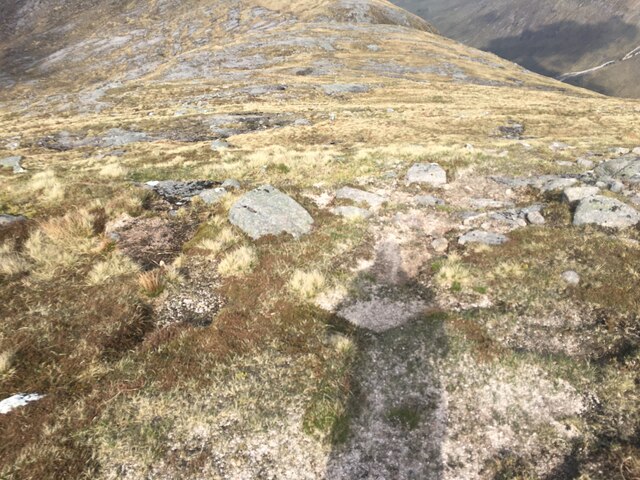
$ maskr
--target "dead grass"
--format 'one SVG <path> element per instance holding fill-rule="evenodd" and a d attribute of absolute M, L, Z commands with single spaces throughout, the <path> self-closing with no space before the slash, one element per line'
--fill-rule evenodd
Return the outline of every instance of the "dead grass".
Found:
<path fill-rule="evenodd" d="M 230 251 L 223 256 L 218 266 L 218 273 L 224 277 L 233 276 L 242 276 L 250 272 L 256 264 L 257 260 L 256 252 L 252 247 L 242 246 L 234 250 Z"/>

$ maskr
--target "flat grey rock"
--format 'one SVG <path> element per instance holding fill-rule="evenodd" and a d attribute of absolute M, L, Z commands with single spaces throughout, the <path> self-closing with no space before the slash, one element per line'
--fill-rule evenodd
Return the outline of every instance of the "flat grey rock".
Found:
<path fill-rule="evenodd" d="M 592 169 L 594 166 L 595 165 L 593 161 L 582 157 L 577 160 L 576 163 L 581 166 L 588 169 Z"/>
<path fill-rule="evenodd" d="M 8 226 L 9 225 L 20 222 L 24 221 L 27 219 L 23 216 L 17 216 L 6 214 L 0 214 L 0 227 Z"/>
<path fill-rule="evenodd" d="M 447 182 L 447 175 L 444 169 L 434 162 L 429 164 L 415 164 L 407 172 L 406 180 L 409 185 L 416 183 L 421 184 L 426 184 L 431 186 L 438 187 L 445 185 Z"/>
<path fill-rule="evenodd" d="M 231 208 L 229 214 L 229 221 L 242 230 L 254 240 L 269 235 L 276 235 L 287 233 L 297 238 L 310 232 L 313 224 L 313 219 L 303 207 L 290 197 L 270 185 L 265 185 L 245 194 Z"/>
<path fill-rule="evenodd" d="M 358 203 L 365 203 L 374 208 L 379 208 L 386 200 L 386 198 L 379 195 L 362 190 L 350 187 L 342 187 L 336 193 L 336 199 L 346 199 Z"/>
<path fill-rule="evenodd" d="M 108 131 L 101 139 L 101 145 L 106 147 L 121 146 L 137 142 L 148 141 L 149 137 L 146 133 L 140 132 L 129 131 L 118 128 L 115 128 Z"/>
<path fill-rule="evenodd" d="M 145 184 L 170 203 L 177 204 L 188 202 L 194 197 L 199 195 L 206 190 L 213 188 L 220 183 L 208 180 L 180 181 L 169 180 L 165 181 L 150 181 Z"/>
<path fill-rule="evenodd" d="M 472 243 L 478 243 L 488 245 L 500 245 L 505 243 L 509 240 L 506 236 L 501 234 L 479 230 L 474 230 L 463 235 L 458 239 L 458 243 L 461 245 Z"/>
<path fill-rule="evenodd" d="M 612 228 L 620 229 L 630 227 L 640 223 L 640 212 L 626 204 L 615 199 L 603 196 L 596 195 L 582 199 L 575 211 L 573 225 L 581 225 L 592 224 Z"/>
<path fill-rule="evenodd" d="M 566 150 L 570 148 L 566 143 L 560 142 L 554 142 L 548 147 L 553 151 L 562 151 Z"/>
<path fill-rule="evenodd" d="M 228 195 L 228 193 L 223 187 L 217 187 L 219 188 L 208 189 L 201 192 L 197 195 L 204 201 L 205 204 L 210 205 L 216 204 L 220 202 L 224 197 Z"/>
<path fill-rule="evenodd" d="M 513 203 L 509 202 L 505 202 L 487 198 L 474 198 L 470 200 L 470 204 L 471 208 L 476 209 L 492 209 L 505 208 L 513 206 Z"/>
<path fill-rule="evenodd" d="M 599 194 L 600 189 L 595 186 L 578 186 L 576 187 L 571 187 L 564 189 L 563 194 L 563 201 L 570 204 L 577 202 L 585 198 Z"/>
<path fill-rule="evenodd" d="M 21 166 L 21 162 L 23 158 L 22 156 L 11 156 L 0 160 L 0 166 L 5 167 L 12 168 L 14 174 L 23 173 L 27 171 Z"/>
<path fill-rule="evenodd" d="M 415 196 L 414 201 L 416 205 L 423 206 L 445 206 L 445 201 L 434 196 L 428 195 Z"/>
<path fill-rule="evenodd" d="M 325 94 L 330 95 L 338 95 L 360 93 L 367 93 L 370 89 L 369 85 L 357 84 L 330 84 L 328 85 L 324 85 L 321 87 Z"/>
<path fill-rule="evenodd" d="M 637 147 L 632 149 L 631 153 L 635 155 L 639 155 L 640 157 L 640 147 Z"/>
<path fill-rule="evenodd" d="M 574 178 L 559 178 L 555 179 L 552 179 L 545 182 L 539 187 L 542 192 L 552 192 L 556 191 L 563 190 L 576 184 L 578 180 Z"/>
<path fill-rule="evenodd" d="M 333 208 L 329 211 L 335 215 L 338 215 L 348 219 L 360 219 L 358 218 L 367 219 L 372 217 L 372 213 L 365 209 L 359 207 L 349 206 L 339 206 Z"/>

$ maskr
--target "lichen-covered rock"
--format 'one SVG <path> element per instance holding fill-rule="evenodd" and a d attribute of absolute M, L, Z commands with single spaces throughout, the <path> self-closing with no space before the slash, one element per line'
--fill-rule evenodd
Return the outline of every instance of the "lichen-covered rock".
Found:
<path fill-rule="evenodd" d="M 640 212 L 620 201 L 615 199 L 603 196 L 595 195 L 581 200 L 575 212 L 573 221 L 574 225 L 580 225 L 593 224 L 605 227 L 620 229 L 630 227 L 640 223 Z"/>
<path fill-rule="evenodd" d="M 632 183 L 640 183 L 640 157 L 633 155 L 628 155 L 605 162 L 596 168 L 595 173 L 602 178 L 613 178 Z"/>
<path fill-rule="evenodd" d="M 199 195 L 205 191 L 213 188 L 217 182 L 207 180 L 187 181 L 180 181 L 169 180 L 165 181 L 150 181 L 145 184 L 169 202 L 177 204 L 188 202 L 194 197 Z"/>
<path fill-rule="evenodd" d="M 310 232 L 313 224 L 313 219 L 303 207 L 290 197 L 270 185 L 265 185 L 245 194 L 233 205 L 229 213 L 229 219 L 232 224 L 238 227 L 254 240 L 269 235 L 276 235 L 287 233 L 297 238 Z"/>
<path fill-rule="evenodd" d="M 439 165 L 435 163 L 431 163 L 429 164 L 416 164 L 411 167 L 407 173 L 406 180 L 409 185 L 414 183 L 425 184 L 436 187 L 437 187 L 447 184 L 447 175 L 445 170 Z"/>
<path fill-rule="evenodd" d="M 201 192 L 197 195 L 204 201 L 204 203 L 208 205 L 212 205 L 217 203 L 221 201 L 228 193 L 224 188 L 218 187 L 219 188 L 208 189 Z"/>

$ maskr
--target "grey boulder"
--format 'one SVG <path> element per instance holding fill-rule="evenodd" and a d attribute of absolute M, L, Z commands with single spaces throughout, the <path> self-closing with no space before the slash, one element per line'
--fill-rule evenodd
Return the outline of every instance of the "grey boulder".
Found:
<path fill-rule="evenodd" d="M 415 164 L 407 172 L 406 180 L 409 185 L 416 183 L 421 184 L 425 184 L 436 187 L 442 186 L 447 183 L 447 175 L 445 170 L 436 163 L 432 163 L 428 164 Z"/>
<path fill-rule="evenodd" d="M 621 229 L 637 225 L 640 221 L 640 212 L 626 204 L 618 200 L 603 196 L 598 195 L 585 198 L 579 203 L 574 215 L 573 225 L 580 225 L 592 224 L 612 228 Z"/>
<path fill-rule="evenodd" d="M 228 193 L 224 188 L 218 187 L 219 188 L 208 189 L 201 192 L 197 195 L 204 201 L 205 204 L 210 205 L 216 204 L 220 202 Z"/>
<path fill-rule="evenodd" d="M 593 186 L 577 186 L 566 188 L 563 192 L 563 201 L 570 204 L 577 202 L 585 198 L 599 194 L 600 188 Z"/>
<path fill-rule="evenodd" d="M 331 209 L 331 213 L 341 216 L 345 218 L 353 220 L 358 219 L 367 219 L 372 217 L 372 213 L 365 209 L 357 207 L 351 206 L 339 206 Z"/>
<path fill-rule="evenodd" d="M 268 235 L 276 235 L 287 233 L 297 238 L 310 232 L 313 224 L 313 219 L 303 207 L 290 197 L 270 185 L 264 185 L 242 196 L 231 208 L 229 214 L 230 222 L 245 232 L 250 237 L 255 240 Z"/>
<path fill-rule="evenodd" d="M 628 155 L 605 162 L 596 168 L 595 173 L 602 178 L 614 178 L 631 183 L 640 183 L 640 157 L 633 155 Z"/>

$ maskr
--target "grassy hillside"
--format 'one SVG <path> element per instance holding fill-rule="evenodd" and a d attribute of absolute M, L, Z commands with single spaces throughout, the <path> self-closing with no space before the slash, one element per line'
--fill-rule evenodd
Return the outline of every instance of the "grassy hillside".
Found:
<path fill-rule="evenodd" d="M 572 224 L 574 211 L 547 182 L 588 181 L 586 173 L 606 159 L 620 156 L 612 148 L 640 146 L 640 102 L 608 98 L 525 71 L 512 63 L 437 35 L 426 23 L 382 1 L 278 2 L 274 0 L 167 2 L 31 4 L 33 22 L 3 45 L 0 99 L 0 158 L 20 156 L 23 173 L 0 167 L 0 213 L 27 218 L 0 227 L 0 400 L 20 392 L 46 396 L 0 417 L 0 479 L 147 478 L 295 479 L 634 478 L 640 474 L 638 434 L 640 425 L 638 288 L 640 235 L 636 227 L 619 230 Z M 310 234 L 253 239 L 229 221 L 229 211 L 246 193 L 268 183 L 296 200 L 314 219 Z M 208 181 L 218 187 L 226 178 L 239 181 L 216 203 L 162 196 L 145 184 L 150 181 Z M 412 165 L 437 163 L 447 172 L 447 185 L 408 184 L 406 177 Z M 503 245 L 462 244 L 459 237 L 480 228 L 508 238 Z M 601 194 L 633 207 L 640 191 L 626 180 L 622 190 L 601 185 Z M 350 203 L 343 186 L 366 191 L 368 202 Z M 539 204 L 545 224 L 522 212 Z M 574 270 L 582 280 L 572 287 L 562 275 Z M 359 207 L 357 215 L 345 219 L 338 207 Z"/>

